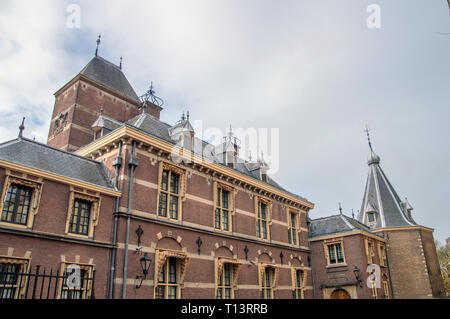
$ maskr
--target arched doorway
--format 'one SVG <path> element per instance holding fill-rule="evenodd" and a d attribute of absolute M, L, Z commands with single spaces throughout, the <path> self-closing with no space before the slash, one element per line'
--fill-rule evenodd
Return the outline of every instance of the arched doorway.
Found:
<path fill-rule="evenodd" d="M 349 293 L 346 290 L 342 289 L 337 289 L 335 290 L 334 290 L 330 297 L 330 299 L 351 299 L 351 297 Z"/>

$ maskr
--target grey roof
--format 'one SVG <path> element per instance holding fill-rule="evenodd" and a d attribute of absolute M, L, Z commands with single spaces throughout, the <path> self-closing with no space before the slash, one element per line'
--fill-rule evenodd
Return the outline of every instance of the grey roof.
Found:
<path fill-rule="evenodd" d="M 98 127 L 105 128 L 112 131 L 122 126 L 122 123 L 108 117 L 104 115 L 100 115 L 94 123 L 93 123 L 91 127 L 93 128 Z"/>
<path fill-rule="evenodd" d="M 406 208 L 411 208 L 403 202 L 402 202 L 381 168 L 379 164 L 380 160 L 378 156 L 376 156 L 371 149 L 368 162 L 369 168 L 369 172 L 367 177 L 364 195 L 360 212 L 358 219 L 361 223 L 368 224 L 366 211 L 375 211 L 376 220 L 376 224 L 371 226 L 373 229 L 382 228 L 404 226 L 410 226 L 417 225 Z"/>
<path fill-rule="evenodd" d="M 312 220 L 309 227 L 309 238 L 338 234 L 352 232 L 358 230 L 366 231 L 370 233 L 370 229 L 367 225 L 362 224 L 357 220 L 341 214 L 316 219 Z"/>
<path fill-rule="evenodd" d="M 85 76 L 94 81 L 100 84 L 102 84 L 111 89 L 138 102 L 139 102 L 139 98 L 125 76 L 120 68 L 112 63 L 98 56 L 96 56 L 81 70 L 80 74 Z"/>
<path fill-rule="evenodd" d="M 146 133 L 175 145 L 178 141 L 172 139 L 169 130 L 172 126 L 159 120 L 156 118 L 144 112 L 127 121 L 127 124 L 139 129 Z M 211 161 L 215 161 L 224 166 L 212 152 L 214 150 L 214 146 L 196 137 L 195 136 L 194 147 L 194 153 Z M 258 170 L 250 170 L 247 163 L 244 159 L 238 158 L 236 163 L 235 170 L 245 175 L 261 181 L 260 179 Z M 268 176 L 267 184 L 290 194 L 303 200 L 308 200 L 303 197 L 288 191 L 282 187 L 276 182 Z"/>
<path fill-rule="evenodd" d="M 70 178 L 105 188 L 114 189 L 107 169 L 103 163 L 89 159 L 51 147 L 45 144 L 40 143 L 24 138 L 19 138 L 0 144 L 0 159 L 6 161 L 22 165 L 61 176 Z"/>

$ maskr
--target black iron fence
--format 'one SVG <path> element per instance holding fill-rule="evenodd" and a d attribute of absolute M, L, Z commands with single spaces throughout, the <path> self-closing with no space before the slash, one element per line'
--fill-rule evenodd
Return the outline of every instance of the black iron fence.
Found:
<path fill-rule="evenodd" d="M 90 271 L 82 270 L 77 273 L 77 278 L 74 284 L 67 281 L 74 274 L 66 271 L 62 274 L 58 271 L 47 271 L 36 265 L 33 272 L 31 268 L 28 272 L 26 268 L 16 264 L 8 264 L 2 263 L 0 269 L 0 300 L 3 299 L 95 299 L 94 290 L 95 270 Z"/>

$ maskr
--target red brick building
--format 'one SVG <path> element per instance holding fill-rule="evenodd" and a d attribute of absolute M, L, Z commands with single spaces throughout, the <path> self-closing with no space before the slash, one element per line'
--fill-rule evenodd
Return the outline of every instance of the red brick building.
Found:
<path fill-rule="evenodd" d="M 150 99 L 143 102 L 139 99 L 119 67 L 96 55 L 76 77 L 56 92 L 54 107 L 47 146 L 22 138 L 2 144 L 0 156 L 0 182 L 3 186 L 2 203 L 13 208 L 3 209 L 0 227 L 0 255 L 4 262 L 1 267 L 11 269 L 26 260 L 20 271 L 30 271 L 30 266 L 60 269 L 63 276 L 65 264 L 74 263 L 80 264 L 86 276 L 96 271 L 94 293 L 98 298 L 313 298 L 312 276 L 309 262 L 310 252 L 308 241 L 307 215 L 313 204 L 307 200 L 284 189 L 267 175 L 267 165 L 261 160 L 249 162 L 239 158 L 239 147 L 230 135 L 221 146 L 213 146 L 197 138 L 187 117 L 172 125 L 161 122 L 158 117 L 162 107 Z M 141 260 L 152 260 L 149 269 L 144 278 Z M 22 289 L 21 284 L 7 282 L 7 286 L 18 291 Z M 86 286 L 83 298 L 92 295 L 92 287 Z M 26 225 L 16 222 L 25 214 Z M 14 191 L 27 196 L 12 196 Z M 60 279 L 58 290 L 64 285 Z M 69 297 L 61 293 L 57 297 Z"/>
<path fill-rule="evenodd" d="M 415 259 L 408 270 L 424 283 L 430 278 L 428 287 L 418 289 L 415 297 L 427 296 L 439 288 L 435 270 L 431 231 L 423 226 L 387 224 L 371 229 L 374 220 L 363 219 L 370 213 L 380 213 L 380 221 L 389 209 L 384 199 L 374 200 L 372 187 L 368 185 L 359 222 L 342 215 L 310 221 L 308 215 L 315 204 L 286 190 L 267 175 L 268 167 L 264 160 L 246 161 L 239 156 L 239 143 L 232 134 L 225 137 L 222 145 L 212 145 L 198 138 L 187 115 L 173 125 L 159 121 L 162 104 L 151 89 L 140 99 L 119 67 L 96 55 L 75 77 L 55 93 L 55 104 L 46 145 L 24 138 L 21 130 L 18 138 L 0 145 L 0 213 L 0 298 L 28 298 L 29 286 L 37 282 L 33 273 L 46 270 L 48 284 L 34 284 L 32 296 L 52 291 L 55 298 L 163 298 L 320 298 L 341 297 L 362 298 L 401 297 L 407 287 L 400 265 L 407 261 L 399 248 L 407 241 L 410 246 L 408 258 Z M 380 266 L 380 288 L 369 289 L 365 285 L 367 267 L 372 264 Z M 69 287 L 74 264 L 83 280 L 75 289 Z M 413 223 L 409 215 L 404 215 L 407 221 Z"/>
<path fill-rule="evenodd" d="M 310 226 L 310 237 L 315 290 L 317 298 L 332 299 L 391 299 L 392 295 L 386 250 L 386 239 L 371 232 L 369 228 L 356 220 L 341 214 L 312 220 Z"/>

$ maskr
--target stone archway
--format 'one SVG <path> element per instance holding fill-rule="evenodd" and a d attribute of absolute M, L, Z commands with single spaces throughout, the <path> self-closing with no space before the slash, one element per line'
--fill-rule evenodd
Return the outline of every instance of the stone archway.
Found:
<path fill-rule="evenodd" d="M 346 290 L 342 289 L 337 289 L 335 290 L 334 290 L 330 297 L 330 299 L 351 299 L 351 297 L 349 293 Z"/>

